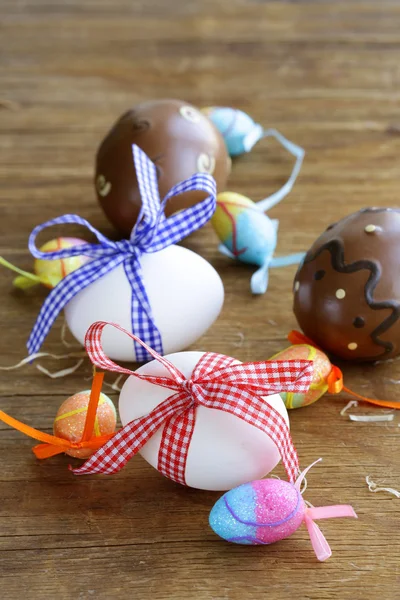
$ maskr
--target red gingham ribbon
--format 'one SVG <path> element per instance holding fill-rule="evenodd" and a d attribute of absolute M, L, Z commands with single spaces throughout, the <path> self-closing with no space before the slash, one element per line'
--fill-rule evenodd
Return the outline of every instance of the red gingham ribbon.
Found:
<path fill-rule="evenodd" d="M 233 358 L 213 353 L 204 353 L 188 380 L 171 362 L 158 354 L 138 338 L 118 325 L 101 321 L 95 323 L 88 329 L 85 340 L 85 347 L 93 364 L 100 368 L 129 375 L 175 391 L 148 414 L 134 420 L 126 425 L 79 468 L 74 470 L 74 474 L 114 473 L 120 470 L 164 424 L 158 459 L 158 471 L 175 481 L 185 485 L 186 460 L 195 424 L 197 405 L 220 410 L 234 415 L 268 434 L 277 446 L 290 481 L 294 483 L 299 471 L 298 457 L 286 422 L 282 416 L 261 397 L 281 392 L 306 393 L 311 383 L 313 370 L 312 362 L 307 360 L 269 361 L 236 364 Z M 102 331 L 109 324 L 125 333 L 143 347 L 168 370 L 170 377 L 164 377 L 138 374 L 115 364 L 104 353 L 101 343 Z"/>

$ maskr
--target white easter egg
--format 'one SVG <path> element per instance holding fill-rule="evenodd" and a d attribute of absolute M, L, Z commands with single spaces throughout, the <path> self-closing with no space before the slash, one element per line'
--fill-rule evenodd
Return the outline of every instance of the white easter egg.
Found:
<path fill-rule="evenodd" d="M 196 423 L 188 452 L 185 476 L 187 485 L 200 489 L 218 491 L 224 491 L 250 481 L 263 478 L 277 465 L 280 459 L 278 448 L 268 435 L 237 417 L 219 410 L 198 406 L 196 410 Z M 122 424 L 125 425 L 135 419 L 148 413 L 169 396 L 176 392 L 130 376 L 126 381 L 122 388 L 119 400 L 119 411 Z M 189 379 L 203 352 L 182 352 L 167 356 L 168 360 L 175 365 Z M 139 452 L 147 462 L 157 469 L 158 456 L 163 430 L 162 426 Z M 166 368 L 155 360 L 137 369 L 136 373 L 171 377 Z M 266 402 L 277 410 L 289 424 L 288 414 L 279 393 L 264 398 Z"/>
<path fill-rule="evenodd" d="M 194 343 L 208 329 L 218 316 L 223 305 L 224 293 L 223 284 L 216 270 L 203 258 L 190 250 L 173 245 L 161 251 L 142 255 L 141 260 L 143 280 L 152 309 L 154 320 L 161 334 L 165 354 L 182 350 Z M 65 315 L 67 324 L 74 337 L 83 344 L 86 331 L 93 322 L 100 321 L 115 322 L 132 333 L 131 304 L 132 290 L 122 264 L 78 293 L 65 307 Z M 102 339 L 104 351 L 113 360 L 129 361 L 136 360 L 133 341 L 120 331 L 110 327 L 104 331 Z"/>

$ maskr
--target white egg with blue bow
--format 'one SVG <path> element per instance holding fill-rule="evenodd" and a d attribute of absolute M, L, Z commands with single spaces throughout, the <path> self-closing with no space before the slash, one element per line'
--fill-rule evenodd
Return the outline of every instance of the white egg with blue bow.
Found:
<path fill-rule="evenodd" d="M 143 254 L 140 259 L 144 286 L 148 296 L 154 322 L 161 335 L 164 354 L 180 351 L 187 348 L 203 335 L 216 319 L 222 309 L 224 298 L 224 288 L 220 277 L 214 268 L 201 256 L 183 247 L 172 245 L 158 252 Z M 140 331 L 134 331 L 132 325 L 132 296 L 135 292 L 127 278 L 123 263 L 79 292 L 65 307 L 66 322 L 73 336 L 83 345 L 86 332 L 90 325 L 96 321 L 107 321 L 117 323 L 134 334 L 140 336 Z M 133 342 L 127 336 L 112 328 L 106 328 L 103 339 L 105 353 L 113 360 L 130 361 L 137 361 Z"/>

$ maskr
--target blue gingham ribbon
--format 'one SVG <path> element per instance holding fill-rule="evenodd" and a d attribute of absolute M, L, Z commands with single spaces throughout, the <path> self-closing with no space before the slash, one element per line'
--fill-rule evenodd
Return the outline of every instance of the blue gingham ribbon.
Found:
<path fill-rule="evenodd" d="M 47 260 L 53 260 L 83 255 L 94 259 L 66 276 L 48 295 L 41 309 L 29 338 L 27 345 L 30 356 L 38 351 L 61 310 L 79 292 L 95 281 L 122 264 L 132 289 L 131 305 L 132 331 L 159 354 L 163 354 L 162 340 L 152 315 L 152 311 L 143 281 L 140 258 L 143 253 L 154 253 L 178 242 L 205 224 L 212 216 L 216 207 L 216 185 L 213 177 L 205 173 L 198 173 L 173 187 L 160 203 L 155 165 L 138 146 L 132 145 L 133 156 L 142 203 L 140 214 L 130 236 L 130 240 L 111 241 L 78 215 L 65 215 L 48 221 L 36 227 L 32 232 L 29 239 L 29 249 L 34 257 Z M 50 252 L 42 252 L 35 245 L 36 236 L 43 230 L 53 225 L 68 223 L 83 225 L 97 237 L 98 244 L 87 244 Z M 164 212 L 166 203 L 173 197 L 189 191 L 202 191 L 208 194 L 206 199 L 193 206 L 166 218 Z M 145 349 L 135 342 L 135 352 L 138 362 L 151 359 Z"/>

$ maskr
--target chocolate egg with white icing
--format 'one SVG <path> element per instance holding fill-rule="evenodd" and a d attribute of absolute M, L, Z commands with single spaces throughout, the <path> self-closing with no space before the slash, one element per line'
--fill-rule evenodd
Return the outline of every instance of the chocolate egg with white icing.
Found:
<path fill-rule="evenodd" d="M 325 351 L 346 360 L 361 361 L 372 361 L 392 358 L 400 354 L 400 208 L 367 208 L 348 216 L 330 226 L 316 241 L 308 252 L 295 277 L 294 284 L 294 311 L 299 324 L 306 336 Z"/>
<path fill-rule="evenodd" d="M 101 143 L 96 155 L 95 186 L 98 199 L 109 221 L 124 235 L 129 236 L 138 216 L 141 204 L 141 200 L 132 155 L 132 144 L 137 144 L 151 159 L 157 167 L 159 189 L 161 200 L 173 186 L 197 172 L 206 172 L 212 174 L 216 181 L 218 191 L 224 190 L 230 170 L 230 161 L 223 138 L 208 117 L 195 107 L 181 100 L 166 99 L 144 102 L 127 111 L 117 121 Z M 173 198 L 166 206 L 166 216 L 193 205 L 204 198 L 204 193 L 192 191 Z"/>

